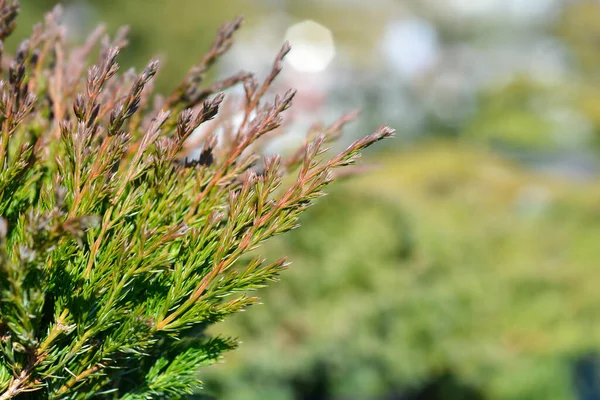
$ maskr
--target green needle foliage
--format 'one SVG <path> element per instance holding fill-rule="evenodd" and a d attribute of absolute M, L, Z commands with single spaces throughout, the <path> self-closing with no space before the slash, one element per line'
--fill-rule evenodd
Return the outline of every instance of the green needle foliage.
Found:
<path fill-rule="evenodd" d="M 244 263 L 239 259 L 268 239 L 296 227 L 298 217 L 334 178 L 334 169 L 352 164 L 363 148 L 394 133 L 386 126 L 354 143 L 341 153 L 326 158 L 324 145 L 339 134 L 348 117 L 309 135 L 306 145 L 288 157 L 260 156 L 265 141 L 279 130 L 283 112 L 291 106 L 294 90 L 265 101 L 290 46 L 284 45 L 264 82 L 245 72 L 207 86 L 202 84 L 207 70 L 232 45 L 232 35 L 240 27 L 241 18 L 223 26 L 209 51 L 169 97 L 152 96 L 151 83 L 159 64 L 152 60 L 140 75 L 130 71 L 120 75 L 116 59 L 127 38 L 122 30 L 112 40 L 97 29 L 82 47 L 68 49 L 58 9 L 51 12 L 12 56 L 2 56 L 0 91 L 0 400 L 16 398 L 55 399 L 119 398 L 123 399 L 180 398 L 198 388 L 197 369 L 235 346 L 234 340 L 206 335 L 206 327 L 257 302 L 246 293 L 271 282 L 286 265 L 284 258 L 268 264 L 261 256 Z M 15 1 L 0 0 L 0 39 L 4 40 L 14 29 L 19 6 Z M 243 96 L 226 100 L 221 91 L 236 84 L 243 85 Z M 243 114 L 243 122 L 232 124 L 233 115 Z M 187 156 L 196 149 L 201 155 L 190 160 Z M 97 58 L 89 69 L 86 60 Z"/>

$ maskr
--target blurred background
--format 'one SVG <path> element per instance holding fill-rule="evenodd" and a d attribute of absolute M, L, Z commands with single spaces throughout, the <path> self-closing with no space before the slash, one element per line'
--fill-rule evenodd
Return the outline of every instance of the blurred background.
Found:
<path fill-rule="evenodd" d="M 120 59 L 123 65 L 140 68 L 155 54 L 164 61 L 157 84 L 164 92 L 174 87 L 209 46 L 220 23 L 242 13 L 247 20 L 232 50 L 217 66 L 214 79 L 245 68 L 264 77 L 283 40 L 289 39 L 293 48 L 278 84 L 299 89 L 289 133 L 275 147 L 298 145 L 313 121 L 331 122 L 347 110 L 363 109 L 361 120 L 351 125 L 341 142 L 349 142 L 385 123 L 397 128 L 398 138 L 369 151 L 364 162 L 378 165 L 377 169 L 334 185 L 332 192 L 305 215 L 302 228 L 276 239 L 263 250 L 273 258 L 288 253 L 293 264 L 278 283 L 260 293 L 265 303 L 215 327 L 215 332 L 240 337 L 241 349 L 226 355 L 225 363 L 200 371 L 207 387 L 202 398 L 303 400 L 308 399 L 496 400 L 531 399 L 600 400 L 600 34 L 600 1 L 568 0 L 96 0 L 63 1 L 72 41 L 79 42 L 101 21 L 112 31 L 125 24 L 131 25 L 130 46 Z M 57 2 L 50 0 L 23 0 L 22 30 Z"/>

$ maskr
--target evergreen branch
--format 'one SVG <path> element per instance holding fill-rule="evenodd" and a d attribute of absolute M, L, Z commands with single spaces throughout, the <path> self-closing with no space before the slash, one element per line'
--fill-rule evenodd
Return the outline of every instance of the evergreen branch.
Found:
<path fill-rule="evenodd" d="M 356 115 L 347 115 L 328 127 L 282 163 L 280 156 L 265 157 L 259 169 L 260 146 L 283 127 L 284 112 L 293 105 L 294 89 L 267 99 L 290 46 L 285 44 L 275 59 L 270 73 L 261 84 L 249 73 L 241 72 L 224 80 L 204 85 L 207 71 L 231 45 L 233 35 L 242 24 L 239 18 L 221 28 L 212 47 L 165 102 L 155 101 L 156 107 L 149 107 L 158 62 L 152 60 L 141 73 L 119 72 L 118 55 L 127 42 L 125 28 L 109 39 L 102 27 L 94 31 L 82 47 L 69 49 L 57 7 L 7 59 L 0 85 L 0 307 L 0 400 L 26 397 L 25 393 L 36 391 L 35 398 L 151 398 L 184 396 L 200 385 L 194 370 L 219 358 L 221 353 L 234 347 L 230 340 L 206 337 L 205 328 L 252 305 L 258 300 L 247 293 L 271 283 L 287 265 L 284 257 L 271 263 L 258 256 L 244 265 L 240 262 L 266 240 L 296 227 L 299 216 L 333 179 L 332 170 L 352 164 L 364 148 L 394 132 L 385 126 L 336 155 L 327 156 L 324 144 L 339 137 L 343 126 Z M 19 3 L 0 0 L 0 40 L 12 31 Z M 231 112 L 243 112 L 243 121 L 218 138 L 214 126 L 231 127 Z M 246 96 L 238 102 L 220 91 L 242 83 Z M 86 62 L 99 40 L 101 50 L 96 63 L 88 68 Z M 199 142 L 194 136 L 209 120 L 213 125 Z M 201 156 L 190 160 L 190 150 L 199 150 Z M 296 179 L 283 179 L 297 169 Z"/>

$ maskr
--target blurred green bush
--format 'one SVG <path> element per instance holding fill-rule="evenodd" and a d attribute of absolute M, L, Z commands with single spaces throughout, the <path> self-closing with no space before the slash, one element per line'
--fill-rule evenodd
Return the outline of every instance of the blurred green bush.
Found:
<path fill-rule="evenodd" d="M 352 186 L 343 185 L 308 214 L 306 226 L 270 246 L 272 255 L 288 252 L 294 264 L 280 282 L 263 293 L 264 303 L 231 320 L 225 333 L 238 336 L 244 344 L 204 378 L 218 399 L 373 399 L 396 393 L 409 393 L 432 381 L 450 374 L 483 397 L 450 396 L 446 390 L 447 399 L 575 399 L 571 363 L 600 346 L 599 306 L 597 293 L 600 223 L 599 187 L 562 182 L 527 173 L 478 149 L 446 143 L 383 159 L 383 169 L 352 182 Z"/>

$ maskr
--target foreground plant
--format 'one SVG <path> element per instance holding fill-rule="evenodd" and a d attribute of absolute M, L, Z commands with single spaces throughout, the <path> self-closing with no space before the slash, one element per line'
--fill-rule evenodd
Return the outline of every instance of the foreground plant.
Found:
<path fill-rule="evenodd" d="M 347 117 L 320 131 L 301 149 L 287 158 L 273 156 L 259 157 L 262 142 L 280 126 L 283 112 L 291 105 L 294 91 L 263 101 L 290 47 L 284 45 L 266 79 L 260 83 L 252 74 L 242 73 L 208 86 L 202 84 L 207 69 L 231 46 L 232 36 L 242 23 L 239 19 L 223 26 L 209 52 L 169 97 L 151 96 L 150 85 L 159 65 L 152 60 L 141 74 L 118 74 L 117 55 L 126 42 L 124 30 L 111 40 L 98 28 L 81 48 L 66 49 L 65 30 L 55 9 L 12 56 L 3 55 L 0 88 L 0 398 L 119 398 L 126 399 L 177 398 L 198 388 L 196 370 L 236 344 L 233 340 L 206 336 L 205 327 L 257 301 L 245 293 L 274 279 L 286 264 L 284 258 L 269 264 L 259 256 L 240 266 L 240 258 L 271 237 L 296 227 L 298 215 L 322 194 L 322 188 L 333 180 L 333 169 L 351 164 L 365 147 L 393 133 L 385 126 L 331 158 L 323 158 L 325 142 L 337 137 Z M 238 104 L 244 117 L 236 127 L 220 109 L 225 96 L 218 92 L 238 83 L 244 86 L 245 98 L 230 102 L 232 110 Z M 18 3 L 0 0 L 0 39 L 4 40 L 13 30 Z M 100 55 L 95 65 L 85 68 L 99 41 Z M 213 119 L 209 129 L 189 140 L 198 127 Z M 193 160 L 186 157 L 195 148 L 201 151 Z M 296 179 L 284 179 L 293 170 Z"/>

